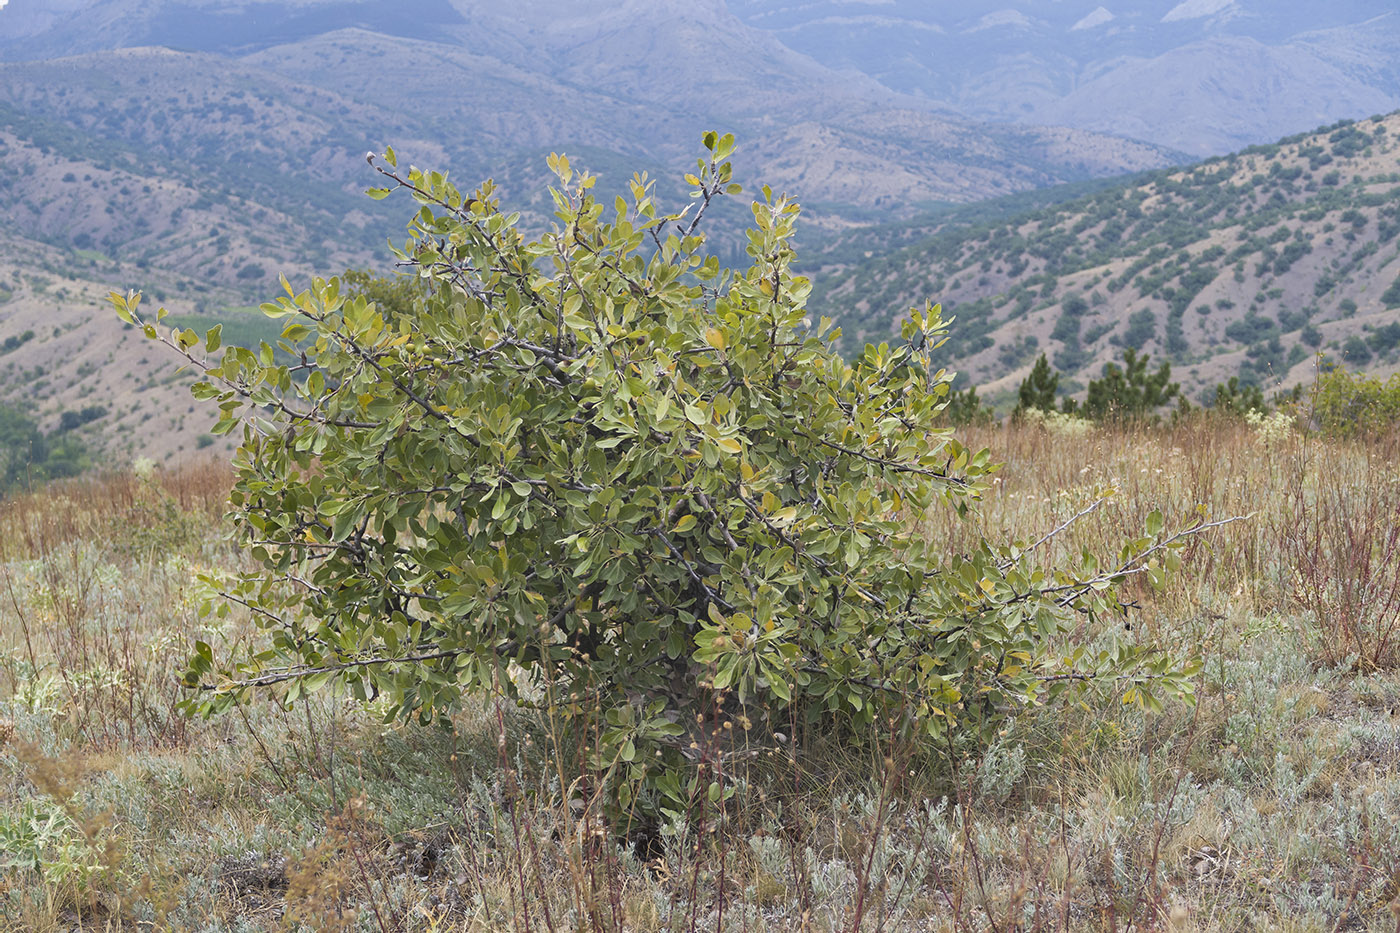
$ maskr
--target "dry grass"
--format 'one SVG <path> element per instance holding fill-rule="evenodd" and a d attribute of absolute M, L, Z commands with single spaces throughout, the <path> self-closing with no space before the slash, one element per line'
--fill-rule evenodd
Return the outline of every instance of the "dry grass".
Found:
<path fill-rule="evenodd" d="M 1200 423 L 1172 430 L 1056 436 L 1037 429 L 971 431 L 1007 463 L 974 523 L 935 515 L 926 530 L 953 551 L 981 535 L 1026 538 L 1053 527 L 1110 487 L 1112 499 L 1047 545 L 1046 560 L 1119 542 L 1155 508 L 1182 522 L 1202 504 L 1214 515 L 1252 514 L 1192 546 L 1184 571 L 1163 594 L 1139 592 L 1132 634 L 1206 654 L 1198 705 L 1149 716 L 1108 694 L 1059 708 L 1027 710 L 980 759 L 951 762 L 874 737 L 858 748 L 819 741 L 721 775 L 738 793 L 724 808 L 697 802 L 691 821 L 618 846 L 575 762 L 589 741 L 484 697 L 443 732 L 381 725 L 375 713 L 326 695 L 285 710 L 263 702 L 209 723 L 179 716 L 177 676 L 195 637 L 226 645 L 249 634 L 238 617 L 211 631 L 195 615 L 198 569 L 241 565 L 218 521 L 228 474 L 213 464 L 142 481 L 128 475 L 68 484 L 0 502 L 0 854 L 0 928 L 20 930 L 651 930 L 1396 929 L 1400 875 L 1400 678 L 1395 675 L 1400 473 L 1394 447 L 1266 437 L 1247 425 Z"/>

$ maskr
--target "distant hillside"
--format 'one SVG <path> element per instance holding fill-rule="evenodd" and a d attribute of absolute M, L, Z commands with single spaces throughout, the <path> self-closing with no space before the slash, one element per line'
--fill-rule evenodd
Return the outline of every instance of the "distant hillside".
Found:
<path fill-rule="evenodd" d="M 401 85 L 404 61 L 384 59 L 382 93 L 445 85 L 456 117 L 484 111 L 472 97 L 497 100 L 482 129 L 518 121 L 514 101 L 531 99 L 531 111 L 590 116 L 601 97 L 651 108 L 658 139 L 676 122 L 768 118 L 824 121 L 826 104 L 861 100 L 885 109 L 932 112 L 962 124 L 974 119 L 1030 126 L 1059 125 L 1145 140 L 1203 158 L 1345 117 L 1358 118 L 1400 107 L 1400 13 L 1390 0 L 989 0 L 934 3 L 922 0 L 517 0 L 64 0 L 14 0 L 0 14 L 0 61 L 45 59 L 152 45 L 240 59 L 276 48 L 284 52 L 349 29 L 414 45 L 468 51 L 477 60 L 464 68 L 460 54 L 411 62 L 409 87 Z M 271 56 L 274 71 L 297 66 L 296 54 Z M 352 82 L 377 69 L 367 60 L 343 78 Z M 436 103 L 418 93 L 415 106 Z"/>
<path fill-rule="evenodd" d="M 811 0 L 798 4 L 780 0 L 729 0 L 729 6 L 744 22 L 829 65 L 876 79 L 892 90 L 922 96 L 973 117 L 1018 123 L 1066 125 L 1148 140 L 1204 158 L 1344 118 L 1359 118 L 1400 108 L 1400 14 L 1392 0 L 1062 0 L 964 0 L 958 3 L 930 3 L 925 0 Z"/>
<path fill-rule="evenodd" d="M 932 298 L 958 319 L 946 351 L 950 366 L 1004 400 L 1042 350 L 1080 387 L 1127 346 L 1170 359 L 1189 394 L 1195 395 L 1236 374 L 1249 384 L 1286 387 L 1311 378 L 1315 351 L 1379 373 L 1400 370 L 1400 115 L 1342 124 L 1175 171 L 1157 172 L 1071 200 L 1007 217 L 995 201 L 922 224 L 888 225 L 838 239 L 808 259 L 808 272 L 818 280 L 812 311 L 837 318 L 851 343 L 889 336 L 902 310 Z"/>
<path fill-rule="evenodd" d="M 724 3 L 674 0 L 531 0 L 506 6 L 485 0 L 242 0 L 30 0 L 0 8 L 0 77 L 11 131 L 26 136 L 29 121 L 71 128 L 94 143 L 134 147 L 205 173 L 208 188 L 234 190 L 249 198 L 289 193 L 340 217 L 337 199 L 366 184 L 362 153 L 391 143 L 416 163 L 450 167 L 464 178 L 532 176 L 549 150 L 588 151 L 618 185 L 637 167 L 669 178 L 688 168 L 703 129 L 733 130 L 742 143 L 735 166 L 745 179 L 789 190 L 814 206 L 813 221 L 839 225 L 881 214 L 909 217 L 921 204 L 968 201 L 1068 181 L 1168 165 L 1180 159 L 1173 151 L 1099 132 L 983 124 L 802 55 L 729 13 Z M 303 217 L 318 236 L 340 239 L 342 231 Z"/>
<path fill-rule="evenodd" d="M 232 62 L 211 68 L 196 55 L 146 48 L 48 62 L 0 65 L 5 97 L 0 103 L 0 214 L 11 233 L 162 270 L 186 294 L 222 287 L 246 291 L 275 285 L 277 272 L 320 270 L 366 259 L 384 240 L 389 213 L 346 181 L 364 172 L 364 138 L 389 114 Z"/>
<path fill-rule="evenodd" d="M 148 273 L 131 264 L 117 264 L 91 250 L 80 255 L 0 231 L 0 404 L 19 408 L 53 432 L 66 413 L 100 410 L 101 414 L 77 429 L 90 447 L 105 453 L 104 464 L 118 468 L 136 456 L 180 459 L 202 451 L 227 449 L 227 438 L 201 440 L 211 423 L 209 412 L 189 398 L 188 387 L 195 377 L 116 319 L 105 299 L 111 287 L 132 283 Z M 193 299 L 166 302 L 194 322 L 232 316 L 226 312 L 207 317 L 193 315 Z M 260 315 L 245 314 L 239 319 L 269 334 L 272 322 Z M 150 291 L 174 297 L 168 280 Z M 216 292 L 205 292 L 199 300 L 213 303 L 220 299 Z"/>

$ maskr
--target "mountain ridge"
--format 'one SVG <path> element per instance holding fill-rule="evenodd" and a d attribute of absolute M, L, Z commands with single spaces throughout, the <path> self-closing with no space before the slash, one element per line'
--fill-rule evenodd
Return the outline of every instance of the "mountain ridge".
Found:
<path fill-rule="evenodd" d="M 1341 118 L 1359 118 L 1400 108 L 1400 13 L 1384 0 L 1336 0 L 1323 5 L 1296 0 L 1216 0 L 1199 6 L 1069 0 L 1050 5 L 1027 0 L 974 0 L 952 7 L 902 0 L 889 0 L 872 19 L 866 5 L 838 0 L 813 0 L 796 6 L 774 0 L 731 0 L 730 6 L 745 22 L 771 31 L 789 45 L 833 65 L 873 77 L 892 89 L 921 96 L 979 119 L 1020 123 L 1048 123 L 1114 131 L 1203 157 L 1261 143 Z M 1253 72 L 1265 82 L 1259 87 L 1239 88 L 1241 39 L 1253 43 Z M 1219 86 L 1231 89 L 1230 107 L 1220 107 Z M 1212 75 L 1219 87 L 1202 85 Z M 1326 88 L 1325 107 L 1317 91 Z M 1183 122 L 1181 112 L 1197 115 Z"/>

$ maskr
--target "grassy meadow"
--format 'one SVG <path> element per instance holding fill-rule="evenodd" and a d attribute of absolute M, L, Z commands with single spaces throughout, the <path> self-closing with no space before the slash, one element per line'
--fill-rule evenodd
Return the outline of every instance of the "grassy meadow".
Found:
<path fill-rule="evenodd" d="M 513 709 L 484 695 L 456 714 L 451 730 L 387 724 L 377 711 L 322 692 L 285 709 L 263 698 L 209 722 L 180 716 L 178 678 L 197 638 L 224 654 L 256 633 L 237 612 L 213 630 L 197 616 L 201 571 L 239 568 L 245 561 L 220 519 L 230 476 L 220 464 L 71 481 L 0 501 L 0 930 L 702 931 L 837 930 L 1400 930 L 1400 444 L 1304 438 L 1286 426 L 1200 419 L 1173 428 L 1057 432 L 1034 426 L 967 429 L 966 439 L 1006 464 L 973 520 L 941 510 L 926 533 L 956 552 L 977 536 L 1036 538 L 1082 510 L 1107 486 L 1117 494 L 1046 544 L 1044 557 L 1117 543 L 1155 508 L 1183 526 L 1202 504 L 1213 517 L 1249 516 L 1193 541 L 1166 591 L 1130 590 L 1129 635 L 1204 654 L 1196 703 L 1149 714 L 1110 691 L 1020 714 L 984 754 L 958 759 L 873 736 L 857 747 L 808 738 L 774 759 L 729 755 L 719 770 L 738 792 L 724 807 L 700 806 L 686 825 L 635 828 L 621 844 L 579 765 L 590 737 L 559 734 L 547 709 Z M 1106 634 L 1087 625 L 1074 637 L 1087 645 Z"/>

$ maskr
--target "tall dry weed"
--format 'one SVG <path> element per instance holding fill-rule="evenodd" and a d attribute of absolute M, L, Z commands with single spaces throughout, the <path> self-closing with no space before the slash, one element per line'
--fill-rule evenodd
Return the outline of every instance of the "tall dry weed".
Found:
<path fill-rule="evenodd" d="M 1334 666 L 1350 659 L 1361 672 L 1400 666 L 1400 473 L 1387 447 L 1360 442 L 1312 445 L 1274 517 L 1275 544 L 1286 573 L 1289 601 L 1309 614 L 1323 661 Z"/>

